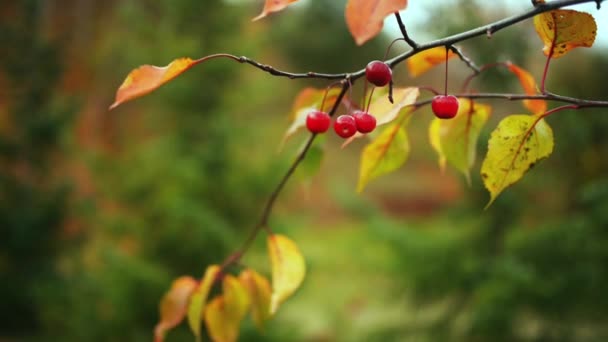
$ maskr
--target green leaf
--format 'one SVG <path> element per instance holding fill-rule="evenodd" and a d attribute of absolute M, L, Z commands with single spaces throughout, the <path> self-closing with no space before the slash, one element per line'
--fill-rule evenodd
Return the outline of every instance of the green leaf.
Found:
<path fill-rule="evenodd" d="M 324 155 L 323 145 L 325 142 L 325 135 L 318 135 L 315 140 L 312 144 L 307 153 L 305 159 L 301 162 L 299 166 L 295 172 L 295 176 L 300 180 L 305 181 L 309 180 L 317 174 L 321 167 Z M 302 147 L 303 149 L 306 145 L 306 141 Z M 302 152 L 300 150 L 298 153 Z"/>
<path fill-rule="evenodd" d="M 205 321 L 208 332 L 214 342 L 236 342 L 239 334 L 240 324 L 247 313 L 250 305 L 249 293 L 239 279 L 231 275 L 226 275 L 223 280 L 223 290 L 222 295 L 214 298 L 207 306 L 205 310 Z"/>
<path fill-rule="evenodd" d="M 434 119 L 431 125 L 429 132 L 431 139 L 431 144 L 439 154 L 440 164 L 443 157 L 451 165 L 464 174 L 470 185 L 470 171 L 476 159 L 476 147 L 479 134 L 489 117 L 491 111 L 491 107 L 482 104 L 476 103 L 468 99 L 461 98 L 459 101 L 459 109 L 457 115 L 452 119 L 448 120 Z"/>
<path fill-rule="evenodd" d="M 380 176 L 394 171 L 403 165 L 408 158 L 410 149 L 409 142 L 405 130 L 402 126 L 403 121 L 399 120 L 399 122 L 394 123 L 385 128 L 378 137 L 377 137 L 363 149 L 360 165 L 360 171 L 357 191 L 361 192 L 365 187 L 369 181 Z M 407 118 L 410 117 L 408 112 Z"/>
<path fill-rule="evenodd" d="M 273 234 L 268 237 L 267 243 L 272 272 L 272 291 L 270 309 L 271 314 L 276 313 L 280 304 L 293 294 L 300 286 L 305 276 L 306 268 L 304 259 L 296 244 L 286 236 Z"/>
<path fill-rule="evenodd" d="M 209 292 L 213 284 L 220 269 L 219 265 L 212 265 L 208 266 L 202 279 L 192 295 L 188 309 L 188 323 L 194 335 L 200 338 L 201 332 L 201 321 L 203 312 Z"/>
<path fill-rule="evenodd" d="M 509 116 L 502 120 L 492 133 L 488 146 L 488 152 L 481 168 L 481 175 L 485 186 L 490 193 L 491 199 L 486 207 L 490 205 L 504 189 L 520 180 L 528 170 L 541 160 L 548 157 L 552 153 L 554 146 L 554 141 L 552 129 L 546 123 L 542 117 L 519 114 Z"/>

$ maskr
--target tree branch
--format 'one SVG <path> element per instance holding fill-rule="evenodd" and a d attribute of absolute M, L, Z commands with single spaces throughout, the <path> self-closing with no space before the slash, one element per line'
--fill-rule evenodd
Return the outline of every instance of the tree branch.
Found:
<path fill-rule="evenodd" d="M 466 66 L 472 70 L 474 75 L 478 75 L 481 71 L 479 67 L 467 56 L 457 47 L 451 44 L 450 48 L 465 64 Z"/>
<path fill-rule="evenodd" d="M 312 133 L 304 146 L 271 194 L 267 201 L 259 221 L 252 229 L 241 248 L 227 258 L 221 265 L 221 270 L 239 261 L 242 256 L 249 248 L 261 229 L 268 229 L 268 221 L 274 205 L 279 195 L 284 188 L 286 184 L 302 161 L 304 160 L 317 135 Z M 351 84 L 348 80 L 348 75 L 342 82 L 342 89 L 329 113 L 328 113 L 330 117 L 335 114 Z"/>

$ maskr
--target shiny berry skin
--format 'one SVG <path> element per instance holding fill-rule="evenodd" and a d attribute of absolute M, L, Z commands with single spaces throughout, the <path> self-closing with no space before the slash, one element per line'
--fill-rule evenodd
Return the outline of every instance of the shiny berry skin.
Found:
<path fill-rule="evenodd" d="M 358 132 L 363 133 L 363 134 L 372 132 L 376 126 L 376 118 L 372 115 L 367 112 L 358 111 L 352 114 L 355 119 L 356 127 Z"/>
<path fill-rule="evenodd" d="M 354 135 L 357 131 L 356 123 L 354 117 L 350 115 L 340 115 L 334 123 L 334 130 L 340 137 L 344 138 L 348 138 Z"/>
<path fill-rule="evenodd" d="M 306 125 L 308 129 L 311 133 L 324 133 L 329 129 L 331 122 L 330 116 L 326 113 L 321 111 L 313 111 L 308 114 L 306 118 Z"/>
<path fill-rule="evenodd" d="M 366 79 L 371 83 L 378 87 L 382 87 L 386 85 L 391 81 L 392 77 L 392 71 L 390 67 L 385 63 L 381 61 L 371 61 L 367 66 L 365 71 Z"/>
<path fill-rule="evenodd" d="M 459 106 L 458 100 L 455 96 L 451 95 L 438 95 L 433 98 L 431 105 L 433 113 L 434 111 L 435 116 L 441 119 L 450 119 L 456 116 Z"/>

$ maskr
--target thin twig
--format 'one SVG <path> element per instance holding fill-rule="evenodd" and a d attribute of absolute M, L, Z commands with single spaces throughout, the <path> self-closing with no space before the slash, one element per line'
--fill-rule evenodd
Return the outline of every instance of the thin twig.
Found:
<path fill-rule="evenodd" d="M 457 47 L 451 44 L 450 48 L 465 64 L 466 66 L 472 70 L 474 74 L 477 74 L 481 72 L 480 68 L 476 65 L 472 59 L 467 56 Z"/>
<path fill-rule="evenodd" d="M 404 23 L 399 13 L 400 12 L 395 12 L 395 16 L 398 23 L 398 25 L 403 36 L 403 38 L 412 49 L 417 49 L 418 45 L 414 40 L 410 38 L 408 34 Z"/>

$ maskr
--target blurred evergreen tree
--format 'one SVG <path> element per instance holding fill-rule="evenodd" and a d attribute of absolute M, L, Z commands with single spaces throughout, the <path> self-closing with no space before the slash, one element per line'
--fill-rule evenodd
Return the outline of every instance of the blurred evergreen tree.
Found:
<path fill-rule="evenodd" d="M 66 215 L 69 188 L 66 179 L 55 177 L 56 165 L 62 145 L 61 138 L 74 110 L 63 104 L 57 90 L 58 81 L 63 70 L 60 43 L 48 41 L 40 36 L 39 17 L 42 5 L 40 1 L 20 1 L 11 8 L 17 15 L 0 20 L 0 74 L 5 82 L 1 97 L 6 101 L 0 111 L 2 122 L 0 129 L 0 238 L 0 301 L 0 336 L 16 338 L 38 334 L 43 320 L 39 307 L 40 303 L 37 290 L 41 283 L 58 282 L 57 258 L 65 244 L 62 238 L 62 229 Z"/>

